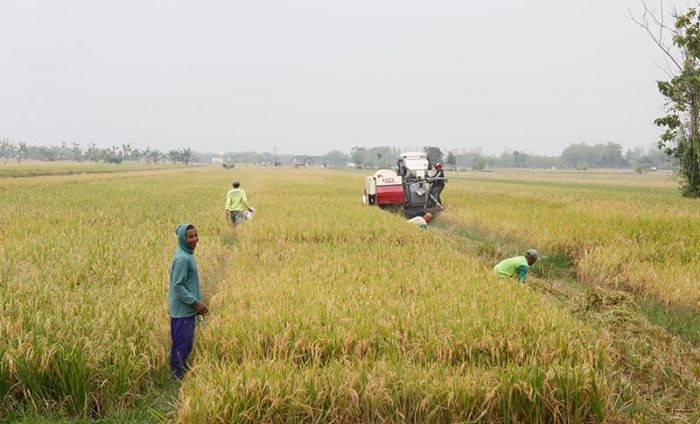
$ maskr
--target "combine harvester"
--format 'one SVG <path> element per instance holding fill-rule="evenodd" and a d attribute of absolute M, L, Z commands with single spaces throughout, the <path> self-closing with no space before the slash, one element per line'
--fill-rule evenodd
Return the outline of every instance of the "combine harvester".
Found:
<path fill-rule="evenodd" d="M 398 170 L 392 170 L 382 169 L 376 172 L 371 176 L 366 177 L 365 189 L 362 203 L 384 207 L 402 208 L 405 216 L 410 219 L 416 216 L 421 216 L 428 212 L 434 214 L 444 209 L 431 193 L 432 183 L 436 178 L 429 178 L 428 171 L 432 168 L 427 158 L 427 154 L 423 152 L 407 152 L 400 155 L 398 161 Z"/>

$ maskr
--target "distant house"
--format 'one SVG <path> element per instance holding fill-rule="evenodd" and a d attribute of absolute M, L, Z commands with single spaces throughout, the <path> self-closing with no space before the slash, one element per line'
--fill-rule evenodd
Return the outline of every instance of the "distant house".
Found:
<path fill-rule="evenodd" d="M 215 157 L 211 159 L 211 163 L 214 164 L 222 164 L 224 163 L 224 159 L 219 157 Z"/>

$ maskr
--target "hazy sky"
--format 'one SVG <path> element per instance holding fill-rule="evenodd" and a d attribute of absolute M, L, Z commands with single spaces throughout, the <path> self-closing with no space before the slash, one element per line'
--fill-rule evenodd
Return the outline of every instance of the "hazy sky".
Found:
<path fill-rule="evenodd" d="M 436 144 L 444 149 L 482 147 L 486 153 L 499 153 L 506 147 L 544 154 L 559 154 L 570 142 L 617 142 L 626 147 L 654 144 L 659 131 L 651 122 L 662 112 L 663 100 L 656 90 L 655 80 L 666 78 L 658 66 L 664 59 L 645 34 L 626 17 L 628 7 L 640 11 L 639 0 L 428 1 L 400 0 L 190 1 L 0 0 L 0 136 L 31 144 L 96 143 L 101 146 L 131 142 L 137 147 L 176 148 L 189 146 L 198 151 L 272 150 L 275 145 L 279 152 L 317 154 L 336 148 L 348 152 L 353 145 L 412 147 Z"/>

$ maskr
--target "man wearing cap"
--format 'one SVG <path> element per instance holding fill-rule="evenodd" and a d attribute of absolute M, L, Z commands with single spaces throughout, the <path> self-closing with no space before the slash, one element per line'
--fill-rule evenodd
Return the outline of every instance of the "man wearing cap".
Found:
<path fill-rule="evenodd" d="M 240 189 L 240 180 L 233 180 L 232 184 L 233 188 L 227 194 L 225 209 L 226 215 L 230 218 L 233 225 L 237 225 L 244 220 L 246 210 L 250 211 L 254 210 L 248 203 L 246 194 L 244 190 Z"/>
<path fill-rule="evenodd" d="M 437 162 L 434 166 L 434 175 L 428 177 L 428 182 L 432 182 L 431 191 L 430 189 L 431 194 L 440 205 L 442 205 L 441 194 L 444 188 L 447 181 L 441 163 Z"/>
<path fill-rule="evenodd" d="M 538 255 L 537 251 L 534 249 L 529 249 L 524 256 L 518 256 L 506 259 L 498 263 L 492 270 L 501 278 L 513 278 L 517 277 L 519 282 L 524 284 L 530 266 L 531 266 L 537 261 Z"/>

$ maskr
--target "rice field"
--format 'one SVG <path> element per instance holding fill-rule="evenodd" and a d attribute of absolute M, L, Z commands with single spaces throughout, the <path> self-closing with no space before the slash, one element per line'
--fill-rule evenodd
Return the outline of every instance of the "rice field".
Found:
<path fill-rule="evenodd" d="M 477 173 L 455 176 L 446 200 L 451 206 L 448 221 L 535 246 L 549 253 L 567 255 L 573 262 L 578 279 L 585 283 L 627 290 L 670 306 L 683 307 L 700 313 L 700 203 L 695 200 L 680 197 L 670 174 L 600 173 L 590 177 L 584 172 L 502 172 L 498 175 Z"/>
<path fill-rule="evenodd" d="M 657 301 L 665 307 L 698 308 L 697 275 L 692 263 L 698 207 L 675 193 L 672 182 L 580 182 L 563 177 L 465 174 L 451 176 L 443 196 L 449 210 L 438 217 L 442 225 L 508 241 L 499 253 L 534 245 L 544 254 L 568 254 L 578 282 L 586 288 L 579 296 L 555 293 L 557 284 L 540 271 L 524 286 L 493 278 L 491 262 L 475 242 L 458 238 L 437 226 L 426 231 L 407 225 L 401 216 L 360 204 L 364 173 L 316 169 L 243 168 L 233 171 L 207 167 L 0 179 L 0 416 L 13 420 L 68 421 L 115 417 L 142 408 L 147 421 L 184 423 L 253 422 L 696 422 L 700 390 L 700 357 L 696 344 L 648 322 L 628 293 Z M 182 221 L 197 224 L 201 239 L 196 254 L 209 315 L 198 327 L 191 372 L 181 384 L 167 379 L 164 387 L 175 395 L 144 408 L 141 400 L 160 388 L 168 367 L 169 323 L 167 310 L 168 268 L 176 243 L 173 228 Z M 232 230 L 223 214 L 224 196 L 233 177 L 240 179 L 258 213 L 251 222 Z M 661 254 L 648 257 L 647 248 L 661 249 Z M 614 257 L 614 245 L 626 247 Z M 586 232 L 584 217 L 594 225 Z"/>
<path fill-rule="evenodd" d="M 28 161 L 19 162 L 8 160 L 0 160 L 0 178 L 12 177 L 17 178 L 56 175 L 95 174 L 136 171 L 156 170 L 180 167 L 183 165 L 175 165 L 168 163 L 154 163 L 150 164 L 137 162 L 124 162 L 119 164 L 84 162 L 70 162 L 66 161 L 54 162 Z"/>

